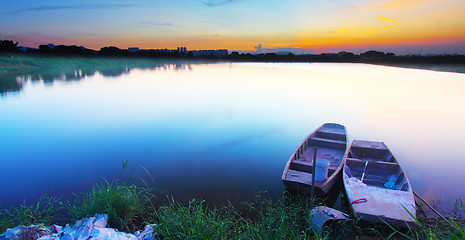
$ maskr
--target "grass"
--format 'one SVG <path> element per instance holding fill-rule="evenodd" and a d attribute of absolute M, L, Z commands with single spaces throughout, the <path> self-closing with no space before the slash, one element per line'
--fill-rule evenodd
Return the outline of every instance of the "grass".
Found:
<path fill-rule="evenodd" d="M 439 219 L 421 219 L 415 218 L 416 222 L 413 226 L 407 229 L 397 229 L 386 224 L 370 225 L 353 219 L 340 222 L 334 227 L 325 227 L 321 235 L 317 235 L 309 226 L 309 205 L 308 196 L 302 195 L 294 196 L 286 194 L 276 202 L 262 197 L 258 194 L 256 200 L 244 204 L 241 211 L 230 204 L 221 207 L 210 206 L 204 201 L 192 200 L 185 204 L 178 202 L 171 198 L 159 206 L 152 205 L 153 196 L 148 189 L 144 189 L 124 182 L 97 184 L 89 191 L 75 196 L 73 200 L 65 202 L 43 195 L 36 204 L 28 205 L 24 203 L 18 207 L 0 211 L 0 232 L 21 224 L 26 225 L 44 223 L 45 225 L 71 223 L 77 219 L 93 216 L 97 213 L 106 213 L 109 217 L 109 225 L 122 231 L 131 232 L 142 229 L 147 224 L 156 223 L 155 231 L 158 239 L 353 239 L 357 238 L 380 239 L 465 239 L 463 219 L 450 219 L 454 227 Z M 58 216 L 68 216 L 64 220 Z"/>
<path fill-rule="evenodd" d="M 127 72 L 133 68 L 156 68 L 165 66 L 169 61 L 157 59 L 129 58 L 114 58 L 92 57 L 42 57 L 22 55 L 20 56 L 0 56 L 0 92 L 20 91 L 21 86 L 16 79 L 30 79 L 33 81 L 41 80 L 45 82 L 52 82 L 57 80 L 74 81 L 82 79 L 87 76 L 91 76 L 98 72 L 103 75 L 109 77 L 114 77 L 119 76 Z"/>
<path fill-rule="evenodd" d="M 151 67 L 161 62 L 160 60 L 147 59 L 119 58 L 89 57 L 42 57 L 22 55 L 20 56 L 0 56 L 0 74 L 8 72 L 23 73 L 33 72 L 38 70 L 51 69 L 56 69 L 66 73 L 69 69 L 73 71 L 81 69 L 86 72 L 90 71 L 111 69 L 117 67 L 117 68 L 124 67 Z"/>
<path fill-rule="evenodd" d="M 169 204 L 160 207 L 155 211 L 153 211 L 153 220 L 159 225 L 155 228 L 158 239 L 231 239 L 240 234 L 241 229 L 237 227 L 240 220 L 236 211 L 229 207 L 219 208 L 209 208 L 204 201 L 191 200 L 186 206 L 172 199 L 171 199 Z"/>
<path fill-rule="evenodd" d="M 275 203 L 269 199 L 263 199 L 259 193 L 255 201 L 244 203 L 248 208 L 249 217 L 245 220 L 244 233 L 245 237 L 251 239 L 306 239 L 312 232 L 308 225 L 308 217 L 309 202 L 307 196 L 303 195 L 297 196 L 285 195 Z"/>
<path fill-rule="evenodd" d="M 114 182 L 110 183 L 105 180 L 105 184 L 97 184 L 89 191 L 79 195 L 74 194 L 75 198 L 67 203 L 70 217 L 74 220 L 78 220 L 86 217 L 90 217 L 96 214 L 108 214 L 108 224 L 114 228 L 128 232 L 133 232 L 140 229 L 143 229 L 146 224 L 145 220 L 151 216 L 151 212 L 154 208 L 151 201 L 153 196 L 148 188 L 143 188 L 139 187 L 134 184 L 130 184 L 135 176 L 131 176 L 127 180 L 123 180 L 123 175 L 128 165 L 128 160 L 121 159 L 122 166 L 121 171 L 118 177 Z"/>
<path fill-rule="evenodd" d="M 11 228 L 20 225 L 43 224 L 47 225 L 63 223 L 64 218 L 61 218 L 61 210 L 64 208 L 63 203 L 55 198 L 47 196 L 47 194 L 43 194 L 40 198 L 36 203 L 32 204 L 28 204 L 24 202 L 19 205 L 19 206 L 8 209 L 0 209 L 0 233 L 5 232 L 7 228 Z"/>
<path fill-rule="evenodd" d="M 460 226 L 455 222 L 453 218 L 446 220 L 438 218 L 431 222 L 425 221 L 428 219 L 419 219 L 413 215 L 404 207 L 405 211 L 407 211 L 414 220 L 414 226 L 408 228 L 408 232 L 402 232 L 398 229 L 396 229 L 386 224 L 392 231 L 391 236 L 395 234 L 403 237 L 403 239 L 441 239 L 465 239 L 464 226 Z"/>
<path fill-rule="evenodd" d="M 17 56 L 4 56 L 0 55 L 0 96 L 21 91 L 25 82 L 30 81 L 41 81 L 47 84 L 57 81 L 78 81 L 98 73 L 106 77 L 117 77 L 128 72 L 133 68 L 147 69 L 163 68 L 170 64 L 178 63 L 183 60 L 170 59 L 172 60 L 161 59 L 127 58 L 84 57 L 45 57 L 21 55 Z"/>
<path fill-rule="evenodd" d="M 132 232 L 143 228 L 145 218 L 150 214 L 148 212 L 151 206 L 150 202 L 151 196 L 148 190 L 139 188 L 135 185 L 128 185 L 127 183 L 117 184 L 107 182 L 106 184 L 97 184 L 89 191 L 79 195 L 75 195 L 75 199 L 71 202 L 67 204 L 69 211 L 71 217 L 75 220 L 81 219 L 87 217 L 93 216 L 98 213 L 108 215 L 108 223 L 113 227 L 123 231 Z"/>

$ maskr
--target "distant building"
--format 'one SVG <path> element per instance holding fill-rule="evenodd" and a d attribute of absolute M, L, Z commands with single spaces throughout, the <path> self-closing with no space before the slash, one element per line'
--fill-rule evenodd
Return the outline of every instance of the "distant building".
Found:
<path fill-rule="evenodd" d="M 220 49 L 218 50 L 196 50 L 192 51 L 194 57 L 195 56 L 224 56 L 228 55 L 228 50 L 224 49 Z"/>
<path fill-rule="evenodd" d="M 186 47 L 179 47 L 178 46 L 177 51 L 181 53 L 186 53 L 187 51 Z"/>

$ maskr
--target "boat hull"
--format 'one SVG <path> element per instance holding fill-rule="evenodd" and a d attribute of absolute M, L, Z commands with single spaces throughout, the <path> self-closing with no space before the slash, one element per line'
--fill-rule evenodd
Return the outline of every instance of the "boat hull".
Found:
<path fill-rule="evenodd" d="M 416 215 L 414 196 L 408 179 L 404 171 L 385 144 L 381 142 L 375 142 L 354 140 L 346 155 L 345 165 L 343 171 L 342 177 L 347 199 L 354 216 L 364 221 L 380 223 L 386 223 L 392 226 L 405 227 L 414 223 L 415 219 L 411 217 Z"/>

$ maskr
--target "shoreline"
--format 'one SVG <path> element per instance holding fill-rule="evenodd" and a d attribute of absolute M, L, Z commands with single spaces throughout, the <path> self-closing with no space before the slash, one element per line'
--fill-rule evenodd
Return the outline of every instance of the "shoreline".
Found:
<path fill-rule="evenodd" d="M 297 59 L 293 61 L 288 61 L 288 59 L 273 59 L 254 57 L 253 59 L 243 58 L 239 59 L 234 57 L 222 58 L 213 56 L 209 57 L 197 57 L 193 58 L 181 57 L 166 57 L 162 58 L 156 57 L 119 57 L 97 56 L 69 56 L 41 55 L 31 55 L 23 54 L 15 56 L 2 56 L 0 53 L 0 96 L 22 91 L 23 86 L 26 80 L 35 81 L 39 80 L 44 82 L 65 81 L 78 81 L 88 76 L 91 76 L 98 72 L 101 75 L 114 77 L 127 73 L 132 69 L 153 69 L 174 68 L 182 70 L 188 68 L 190 64 L 227 63 L 311 63 L 332 63 L 336 64 L 340 63 L 369 64 L 380 66 L 447 72 L 459 74 L 465 74 L 465 62 L 448 63 L 448 62 L 435 64 L 427 63 L 397 63 L 370 61 L 361 62 L 359 61 L 350 62 L 330 61 L 301 61 Z"/>
<path fill-rule="evenodd" d="M 59 226 L 72 225 L 75 220 L 92 217 L 96 214 L 108 214 L 108 227 L 117 229 L 123 232 L 134 232 L 143 228 L 148 224 L 153 224 L 156 239 L 176 238 L 215 239 L 317 239 L 325 238 L 340 239 L 367 237 L 377 239 L 382 239 L 393 236 L 407 238 L 423 237 L 436 239 L 464 237 L 465 228 L 465 208 L 460 209 L 460 215 L 449 218 L 452 225 L 440 218 L 428 217 L 417 214 L 415 226 L 407 229 L 397 228 L 384 224 L 374 224 L 360 221 L 352 217 L 348 219 L 337 223 L 335 228 L 325 227 L 321 235 L 317 236 L 309 227 L 309 221 L 310 203 L 308 194 L 292 195 L 284 193 L 280 199 L 274 202 L 258 193 L 254 201 L 242 203 L 245 207 L 242 211 L 230 204 L 219 206 L 211 206 L 206 201 L 193 199 L 184 204 L 172 198 L 167 198 L 157 206 L 153 205 L 154 196 L 150 189 L 141 188 L 125 182 L 98 184 L 87 192 L 76 194 L 74 199 L 65 201 L 44 195 L 35 203 L 28 205 L 24 203 L 15 208 L 6 209 L 0 208 L 0 234 L 11 228 L 21 225 L 25 226 L 43 224 L 48 227 L 54 224 Z"/>
<path fill-rule="evenodd" d="M 174 63 L 179 62 L 249 62 L 276 63 L 358 63 L 405 68 L 420 69 L 446 72 L 465 73 L 465 56 L 428 56 L 424 57 L 418 56 L 406 56 L 374 57 L 358 57 L 356 58 L 338 57 L 326 54 L 314 55 L 294 55 L 290 56 L 284 55 L 246 55 L 208 56 L 186 57 L 188 56 L 158 56 L 154 57 L 146 56 L 111 56 L 89 55 L 45 55 L 21 53 L 23 54 L 10 55 L 0 54 L 0 74 L 10 73 L 16 71 L 27 71 L 30 69 L 40 69 L 64 67 L 86 67 L 107 65 L 113 63 L 123 62 L 127 64 L 131 64 L 137 67 L 137 64 L 146 63 L 149 61 L 156 62 L 170 61 Z M 90 61 L 89 64 L 81 61 L 86 60 Z M 103 63 L 98 62 L 103 61 Z"/>

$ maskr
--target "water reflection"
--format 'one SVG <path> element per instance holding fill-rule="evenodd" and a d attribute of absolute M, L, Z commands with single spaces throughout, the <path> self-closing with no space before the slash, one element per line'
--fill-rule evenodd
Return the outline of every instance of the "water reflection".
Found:
<path fill-rule="evenodd" d="M 147 66 L 135 66 L 129 67 L 125 65 L 117 64 L 83 68 L 77 67 L 71 67 L 57 68 L 59 67 L 41 69 L 27 74 L 21 73 L 9 73 L 1 75 L 0 84 L 0 97 L 11 93 L 20 92 L 25 84 L 28 82 L 41 82 L 46 85 L 53 85 L 53 83 L 57 81 L 64 82 L 70 82 L 79 81 L 85 78 L 91 77 L 98 73 L 105 77 L 117 77 L 125 74 L 129 74 L 132 70 L 137 69 L 155 70 L 157 69 L 182 71 L 183 70 L 191 70 L 192 68 L 191 63 L 184 63 L 163 61 L 165 62 L 155 62 L 151 63 Z"/>
<path fill-rule="evenodd" d="M 50 194 L 69 197 L 72 192 L 85 191 L 95 183 L 118 176 L 121 169 L 121 159 L 128 160 L 131 168 L 127 175 L 136 174 L 144 179 L 149 186 L 184 200 L 194 197 L 222 203 L 229 201 L 237 203 L 252 199 L 257 192 L 267 190 L 274 197 L 280 196 L 284 188 L 280 178 L 288 157 L 303 138 L 324 122 L 337 122 L 345 125 L 350 139 L 362 139 L 386 142 L 407 173 L 414 189 L 423 196 L 442 194 L 447 204 L 464 194 L 458 183 L 465 181 L 462 170 L 465 166 L 465 151 L 461 145 L 465 140 L 465 113 L 461 110 L 465 101 L 465 74 L 451 73 L 356 64 L 295 64 L 233 63 L 199 64 L 187 63 L 166 63 L 144 68 L 119 68 L 106 74 L 104 68 L 97 71 L 75 70 L 68 73 L 74 84 L 68 84 L 68 76 L 61 71 L 50 86 L 44 84 L 45 73 L 27 76 L 20 81 L 23 93 L 18 96 L 4 96 L 0 103 L 0 153 L 0 201 L 4 204 L 37 198 L 41 194 L 50 190 Z M 142 166 L 153 176 L 147 178 Z"/>

